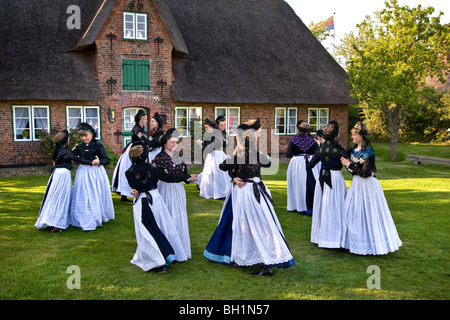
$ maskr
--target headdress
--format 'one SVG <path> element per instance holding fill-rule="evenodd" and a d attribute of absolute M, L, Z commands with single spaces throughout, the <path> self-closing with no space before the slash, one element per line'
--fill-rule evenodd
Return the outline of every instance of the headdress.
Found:
<path fill-rule="evenodd" d="M 368 140 L 370 140 L 370 132 L 367 127 L 368 126 L 364 125 L 362 121 L 358 121 L 353 128 L 365 139 Z"/>
<path fill-rule="evenodd" d="M 245 123 L 240 124 L 237 128 L 237 129 L 241 129 L 245 131 L 246 130 L 250 129 L 254 129 L 255 131 L 261 128 L 261 123 L 259 118 L 257 118 L 257 119 L 253 121 L 253 120 L 248 121 Z"/>
<path fill-rule="evenodd" d="M 167 142 L 169 140 L 174 137 L 178 138 L 179 135 L 177 129 L 175 128 L 169 128 L 160 138 L 160 142 L 161 146 L 164 146 Z"/>
<path fill-rule="evenodd" d="M 207 118 L 204 120 L 204 124 L 206 124 L 213 128 L 216 128 L 217 126 L 216 122 L 214 121 L 212 121 Z"/>
<path fill-rule="evenodd" d="M 149 150 L 147 145 L 144 141 L 140 140 L 136 140 L 138 141 L 133 142 L 129 151 L 129 156 L 132 162 L 135 162 L 142 161 L 146 160 L 149 152 Z"/>
<path fill-rule="evenodd" d="M 323 131 L 323 135 L 324 139 L 328 140 L 332 140 L 336 138 L 338 136 L 339 130 L 339 126 L 336 120 L 331 120 L 326 126 Z"/>
<path fill-rule="evenodd" d="M 135 123 L 138 124 L 141 118 L 146 115 L 144 110 L 142 109 L 141 109 L 136 113 L 135 118 Z"/>
<path fill-rule="evenodd" d="M 156 120 L 158 124 L 158 128 L 162 128 L 164 123 L 163 119 L 162 118 L 158 112 L 155 112 L 152 118 Z"/>
<path fill-rule="evenodd" d="M 83 122 L 78 125 L 78 130 L 82 130 L 89 131 L 95 134 L 95 129 L 89 124 L 85 122 Z"/>
<path fill-rule="evenodd" d="M 223 115 L 219 115 L 215 120 L 215 121 L 218 126 L 220 122 L 225 121 L 225 117 Z"/>
<path fill-rule="evenodd" d="M 63 146 L 68 142 L 70 134 L 69 134 L 68 130 L 63 130 L 61 133 L 56 135 L 54 139 L 56 138 L 56 139 L 60 136 L 63 136 L 60 139 L 55 141 L 55 143 L 60 145 Z M 63 134 L 65 135 L 62 135 Z"/>
<path fill-rule="evenodd" d="M 310 132 L 310 128 L 308 123 L 303 120 L 299 120 L 296 125 L 297 128 L 300 132 L 304 133 L 308 133 Z"/>

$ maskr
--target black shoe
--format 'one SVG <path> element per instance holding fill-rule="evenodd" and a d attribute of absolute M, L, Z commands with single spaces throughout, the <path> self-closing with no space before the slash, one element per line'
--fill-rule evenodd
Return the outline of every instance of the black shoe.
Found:
<path fill-rule="evenodd" d="M 273 272 L 271 267 L 263 265 L 258 272 L 252 273 L 251 274 L 251 275 L 256 276 L 273 276 Z"/>
<path fill-rule="evenodd" d="M 165 266 L 161 266 L 163 267 L 159 267 L 157 268 L 151 269 L 152 272 L 160 274 L 163 274 L 167 272 L 167 267 Z"/>
<path fill-rule="evenodd" d="M 51 233 L 58 233 L 63 232 L 63 229 L 53 227 L 51 231 Z"/>

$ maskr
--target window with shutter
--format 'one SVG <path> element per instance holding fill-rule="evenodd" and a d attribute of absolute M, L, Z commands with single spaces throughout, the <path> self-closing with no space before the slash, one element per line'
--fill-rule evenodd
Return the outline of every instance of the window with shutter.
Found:
<path fill-rule="evenodd" d="M 122 62 L 122 75 L 123 91 L 150 91 L 150 61 L 146 60 L 134 60 L 124 59 Z"/>

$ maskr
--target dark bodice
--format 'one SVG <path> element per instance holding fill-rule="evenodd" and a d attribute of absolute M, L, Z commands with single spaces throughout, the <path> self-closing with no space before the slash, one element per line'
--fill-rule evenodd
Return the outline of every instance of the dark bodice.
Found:
<path fill-rule="evenodd" d="M 73 169 L 72 168 L 72 161 L 74 161 L 78 163 L 83 164 L 89 165 L 92 161 L 87 160 L 75 155 L 74 154 L 74 153 L 66 148 L 62 147 L 61 145 L 57 144 L 53 155 L 53 159 L 55 163 L 54 168 L 65 168 L 69 170 Z"/>
<path fill-rule="evenodd" d="M 370 147 L 369 147 L 356 151 L 356 145 L 348 153 L 348 157 L 351 162 L 347 168 L 352 175 L 356 175 L 360 176 L 364 178 L 372 176 L 376 172 L 375 157 L 374 150 Z"/>
<path fill-rule="evenodd" d="M 188 173 L 186 164 L 183 163 L 177 164 L 174 163 L 172 157 L 163 150 L 153 159 L 153 163 L 167 174 L 172 175 L 179 176 L 181 181 L 187 182 L 190 177 Z M 168 182 L 175 182 L 173 181 L 165 181 Z M 178 182 L 180 181 L 175 181 Z"/>
<path fill-rule="evenodd" d="M 89 160 L 89 164 L 98 156 L 101 165 L 109 165 L 109 160 L 108 156 L 104 147 L 100 142 L 93 138 L 87 146 L 84 142 L 79 143 L 76 148 L 74 152 L 75 155 L 80 157 L 86 160 Z"/>
<path fill-rule="evenodd" d="M 232 179 L 238 177 L 244 180 L 250 178 L 257 177 L 261 178 L 261 167 L 271 167 L 271 160 L 269 156 L 260 152 L 257 152 L 256 157 L 256 163 L 250 163 L 251 158 L 247 155 L 245 159 L 240 159 L 236 156 L 229 155 L 226 160 L 219 165 L 219 168 L 224 171 L 228 171 L 229 174 Z"/>
<path fill-rule="evenodd" d="M 171 174 L 166 173 L 163 169 L 154 164 L 150 164 L 143 161 L 137 163 L 133 163 L 131 167 L 125 172 L 126 177 L 131 188 L 135 189 L 140 192 L 145 192 L 157 188 L 157 184 L 159 180 L 167 182 L 178 182 L 185 181 L 185 176 L 181 175 Z"/>
<path fill-rule="evenodd" d="M 347 158 L 347 154 L 346 150 L 341 147 L 337 141 L 333 140 L 328 140 L 322 144 L 317 150 L 310 162 L 309 165 L 312 168 L 320 161 L 323 168 L 331 170 L 342 170 L 342 165 L 340 159 L 342 157 Z"/>

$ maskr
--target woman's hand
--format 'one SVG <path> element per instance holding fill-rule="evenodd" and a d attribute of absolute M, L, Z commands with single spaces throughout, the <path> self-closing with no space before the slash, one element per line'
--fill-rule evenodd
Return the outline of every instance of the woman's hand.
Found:
<path fill-rule="evenodd" d="M 343 157 L 341 157 L 341 159 L 340 159 L 342 164 L 346 167 L 348 167 L 350 163 L 351 162 L 347 159 Z"/>
<path fill-rule="evenodd" d="M 131 189 L 131 194 L 132 194 L 134 198 L 138 198 L 139 196 L 139 192 L 135 189 Z"/>
<path fill-rule="evenodd" d="M 241 179 L 237 177 L 236 176 L 233 180 L 234 183 L 240 188 L 244 187 L 246 184 L 246 182 L 243 182 L 242 179 Z"/>

